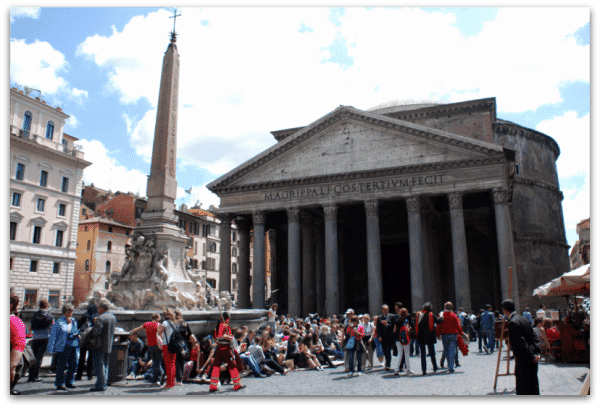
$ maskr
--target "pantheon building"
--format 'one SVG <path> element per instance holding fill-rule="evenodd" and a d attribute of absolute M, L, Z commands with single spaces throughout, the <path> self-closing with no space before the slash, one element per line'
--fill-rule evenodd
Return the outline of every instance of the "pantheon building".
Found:
<path fill-rule="evenodd" d="M 278 143 L 206 186 L 221 198 L 222 240 L 228 240 L 227 227 L 233 220 L 239 228 L 238 307 L 263 308 L 265 301 L 265 234 L 269 234 L 272 301 L 279 303 L 281 312 L 301 316 L 316 312 L 327 315 L 343 313 L 350 306 L 358 312 L 379 313 L 381 304 L 401 301 L 409 310 L 416 311 L 428 300 L 439 310 L 448 299 L 457 307 L 478 311 L 488 303 L 499 309 L 503 298 L 514 298 L 519 310 L 536 306 L 539 301 L 531 296 L 534 288 L 570 270 L 556 162 L 561 150 L 553 138 L 540 132 L 497 118 L 495 97 L 455 103 L 391 103 L 367 110 L 342 105 L 306 126 L 271 132 Z M 220 258 L 221 290 L 230 290 L 230 245 L 222 241 Z M 250 275 L 249 245 L 253 239 L 252 279 Z"/>

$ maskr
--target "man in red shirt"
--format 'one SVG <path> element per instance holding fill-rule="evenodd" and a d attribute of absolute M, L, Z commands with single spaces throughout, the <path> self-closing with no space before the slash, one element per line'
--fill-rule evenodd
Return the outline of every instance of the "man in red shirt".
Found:
<path fill-rule="evenodd" d="M 455 313 L 452 312 L 453 306 L 451 302 L 447 302 L 444 307 L 445 309 L 443 313 L 443 321 L 437 327 L 437 335 L 442 337 L 443 352 L 448 361 L 448 365 L 449 373 L 454 373 L 455 355 L 457 351 L 457 336 L 462 334 L 462 328 L 459 320 Z"/>
<path fill-rule="evenodd" d="M 130 335 L 145 328 L 148 350 L 147 352 L 150 360 L 154 362 L 160 362 L 162 359 L 162 352 L 157 343 L 157 328 L 160 323 L 160 314 L 153 313 L 151 322 L 147 322 L 140 326 L 130 331 Z M 152 364 L 152 381 L 155 385 L 160 386 L 160 381 L 161 373 L 160 364 Z"/>

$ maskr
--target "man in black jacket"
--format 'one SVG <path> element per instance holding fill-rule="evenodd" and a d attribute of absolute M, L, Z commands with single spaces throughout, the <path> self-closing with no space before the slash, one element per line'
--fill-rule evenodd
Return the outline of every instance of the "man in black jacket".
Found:
<path fill-rule="evenodd" d="M 389 314 L 389 306 L 386 304 L 382 304 L 382 314 L 378 317 L 377 328 L 377 333 L 378 337 L 383 349 L 385 358 L 385 372 L 390 370 L 392 355 L 392 350 L 394 343 L 392 336 L 393 328 L 393 315 Z"/>
<path fill-rule="evenodd" d="M 541 350 L 531 325 L 525 318 L 515 312 L 515 303 L 510 299 L 505 299 L 502 303 L 503 314 L 508 320 L 508 330 L 510 345 L 513 351 L 515 360 L 516 395 L 539 395 L 538 366 Z"/>
<path fill-rule="evenodd" d="M 36 361 L 29 369 L 29 382 L 40 382 L 43 380 L 39 378 L 39 372 L 44 354 L 46 352 L 51 328 L 54 322 L 54 318 L 48 311 L 49 305 L 46 299 L 42 299 L 39 303 L 39 310 L 33 315 L 31 323 L 32 332 L 33 336 L 32 341 L 32 350 L 35 355 Z"/>

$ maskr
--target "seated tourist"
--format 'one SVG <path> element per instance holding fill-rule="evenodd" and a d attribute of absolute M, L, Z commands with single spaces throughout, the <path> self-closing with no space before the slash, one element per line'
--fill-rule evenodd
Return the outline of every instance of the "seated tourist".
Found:
<path fill-rule="evenodd" d="M 263 345 L 263 340 L 262 336 L 256 336 L 254 340 L 254 344 L 249 347 L 248 352 L 254 359 L 263 369 L 266 367 L 270 370 L 272 370 L 280 374 L 285 375 L 289 370 L 282 368 L 280 364 L 276 361 L 272 359 L 265 356 Z"/>

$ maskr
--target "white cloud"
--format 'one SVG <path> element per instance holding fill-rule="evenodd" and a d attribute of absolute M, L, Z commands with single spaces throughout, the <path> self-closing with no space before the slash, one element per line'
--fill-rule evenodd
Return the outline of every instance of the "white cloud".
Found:
<path fill-rule="evenodd" d="M 76 88 L 72 88 L 70 91 L 72 98 L 76 100 L 79 103 L 83 103 L 84 99 L 88 98 L 88 91 L 84 90 L 80 90 Z"/>
<path fill-rule="evenodd" d="M 576 231 L 576 225 L 584 219 L 590 217 L 590 206 L 591 202 L 590 187 L 590 179 L 589 174 L 585 177 L 582 187 L 578 188 L 563 189 L 564 198 L 563 203 L 563 210 L 565 226 L 567 233 L 567 237 L 569 241 L 569 245 L 573 245 L 578 238 Z"/>
<path fill-rule="evenodd" d="M 77 128 L 80 123 L 74 115 L 70 115 L 70 116 L 66 121 L 66 125 L 72 128 Z"/>
<path fill-rule="evenodd" d="M 573 111 L 569 111 L 562 116 L 543 121 L 537 125 L 536 130 L 551 136 L 559 145 L 561 152 L 557 162 L 558 175 L 562 180 L 576 175 L 589 175 L 590 171 L 590 113 L 578 119 L 577 113 Z"/>
<path fill-rule="evenodd" d="M 40 15 L 41 11 L 40 7 L 10 7 L 10 23 L 14 22 L 16 18 L 27 18 L 38 19 Z"/>
<path fill-rule="evenodd" d="M 186 193 L 184 188 L 178 186 L 177 193 L 177 203 L 180 204 L 182 203 L 187 205 L 188 208 L 198 204 L 202 207 L 200 208 L 208 209 L 212 205 L 219 208 L 220 202 L 220 198 L 213 193 L 208 190 L 205 185 L 199 185 L 197 186 L 192 186 L 192 190 L 191 194 Z"/>
<path fill-rule="evenodd" d="M 275 143 L 269 131 L 306 125 L 343 104 L 365 109 L 395 99 L 438 99 L 456 101 L 495 96 L 502 112 L 525 112 L 544 104 L 560 102 L 559 86 L 567 81 L 590 81 L 590 46 L 579 46 L 571 34 L 589 21 L 589 10 L 585 8 L 500 8 L 495 20 L 486 22 L 480 34 L 465 38 L 454 25 L 456 18 L 452 13 L 431 12 L 413 8 L 383 9 L 346 8 L 338 26 L 329 21 L 330 10 L 326 8 L 290 7 L 280 8 L 209 7 L 180 9 L 183 16 L 177 20 L 177 45 L 181 60 L 178 133 L 178 158 L 218 176 Z M 152 107 L 141 120 L 131 122 L 130 140 L 138 155 L 150 161 L 163 54 L 168 44 L 167 33 L 173 28 L 169 10 L 161 10 L 144 16 L 134 17 L 120 32 L 115 28 L 110 36 L 95 35 L 86 39 L 78 48 L 79 55 L 85 55 L 108 71 L 107 87 L 120 95 L 122 104 L 133 104 L 145 98 Z M 337 38 L 344 41 L 355 64 L 345 69 L 334 62 L 322 63 L 333 56 L 328 48 Z M 207 144 L 214 151 L 218 145 L 232 147 L 226 153 L 198 159 Z M 302 25 L 311 27 L 312 31 L 300 32 Z"/>
<path fill-rule="evenodd" d="M 68 84 L 62 75 L 66 72 L 68 64 L 64 56 L 61 52 L 56 50 L 47 42 L 41 42 L 37 40 L 33 43 L 27 44 L 25 40 L 10 39 L 10 80 L 21 85 L 41 90 L 43 94 L 54 94 L 60 91 L 68 89 Z"/>
<path fill-rule="evenodd" d="M 83 139 L 77 142 L 82 146 L 85 156 L 85 160 L 92 162 L 92 164 L 84 170 L 83 179 L 86 184 L 94 183 L 97 186 L 104 189 L 115 191 L 129 192 L 130 191 L 143 197 L 146 193 L 147 179 L 147 175 L 137 170 L 129 170 L 114 159 L 111 154 L 101 142 L 97 140 L 88 141 Z"/>

